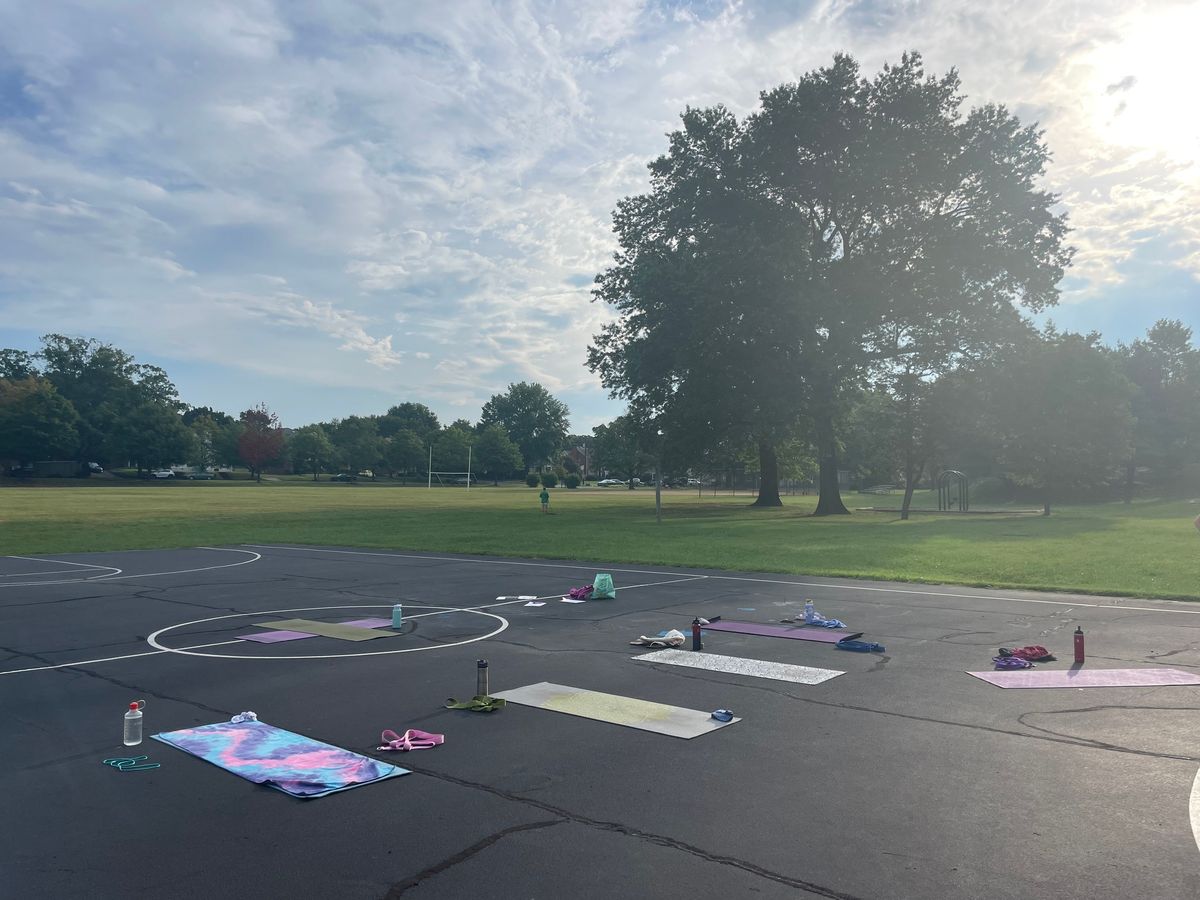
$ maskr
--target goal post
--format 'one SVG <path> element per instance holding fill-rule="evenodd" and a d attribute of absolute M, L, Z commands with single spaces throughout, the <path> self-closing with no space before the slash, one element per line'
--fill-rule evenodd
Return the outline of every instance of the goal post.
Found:
<path fill-rule="evenodd" d="M 445 484 L 443 477 L 465 478 L 466 482 L 466 487 L 469 492 L 473 476 L 472 469 L 472 447 L 468 446 L 468 466 L 466 471 L 443 471 L 433 470 L 432 466 L 433 454 L 431 445 L 429 456 L 429 462 L 427 488 L 431 489 L 433 481 L 436 477 L 440 485 Z"/>

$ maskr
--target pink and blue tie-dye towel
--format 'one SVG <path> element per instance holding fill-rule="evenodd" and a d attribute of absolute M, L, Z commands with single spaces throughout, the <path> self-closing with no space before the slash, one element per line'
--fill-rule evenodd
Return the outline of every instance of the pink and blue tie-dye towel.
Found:
<path fill-rule="evenodd" d="M 296 797 L 313 798 L 401 775 L 410 774 L 408 770 L 257 721 L 219 723 L 152 735 L 154 739 L 167 743 L 253 782 L 270 786 Z"/>

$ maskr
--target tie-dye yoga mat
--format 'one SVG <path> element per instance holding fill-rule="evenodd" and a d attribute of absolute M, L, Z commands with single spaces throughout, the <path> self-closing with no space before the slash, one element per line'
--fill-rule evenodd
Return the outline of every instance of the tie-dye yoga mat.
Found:
<path fill-rule="evenodd" d="M 267 785 L 299 798 L 315 798 L 397 776 L 409 774 L 408 770 L 257 721 L 235 723 L 224 722 L 152 735 L 154 739 L 167 743 L 253 782 Z"/>

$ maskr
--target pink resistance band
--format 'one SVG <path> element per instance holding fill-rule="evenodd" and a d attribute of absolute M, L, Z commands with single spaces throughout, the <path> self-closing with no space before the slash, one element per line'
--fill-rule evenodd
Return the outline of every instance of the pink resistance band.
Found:
<path fill-rule="evenodd" d="M 408 729 L 403 735 L 399 735 L 394 731 L 389 729 L 383 731 L 381 735 L 382 745 L 376 750 L 393 750 L 408 751 L 418 749 L 430 749 L 444 743 L 445 739 L 444 735 L 431 733 L 415 729 Z"/>

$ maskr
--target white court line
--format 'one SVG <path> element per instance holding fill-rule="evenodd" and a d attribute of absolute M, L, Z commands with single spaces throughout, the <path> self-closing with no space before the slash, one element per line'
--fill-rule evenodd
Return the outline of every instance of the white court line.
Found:
<path fill-rule="evenodd" d="M 106 658 L 78 661 L 67 663 L 14 670 L 0 671 L 0 676 L 7 675 L 72 667 L 155 655 L 172 652 L 167 650 L 155 650 L 151 651 Z M 198 645 L 187 648 L 178 648 L 191 650 L 237 643 L 242 643 L 236 640 Z"/>
<path fill-rule="evenodd" d="M 180 570 L 127 575 L 106 575 L 88 579 L 90 581 L 139 578 L 200 572 L 240 566 L 256 562 L 262 558 L 261 554 L 250 551 L 231 548 L 220 548 L 201 546 L 195 549 L 207 550 L 218 552 L 235 552 L 249 554 L 252 558 L 238 562 Z"/>
<path fill-rule="evenodd" d="M 15 555 L 9 555 L 3 558 L 31 561 L 44 562 L 52 562 L 65 565 L 87 568 L 102 569 L 121 571 L 119 568 L 95 564 L 90 564 L 78 563 L 62 560 L 27 557 Z"/>
<path fill-rule="evenodd" d="M 77 571 L 70 569 L 59 569 L 57 570 L 40 571 L 13 573 L 0 575 L 0 578 L 23 577 L 38 577 L 57 574 L 62 574 Z"/>
<path fill-rule="evenodd" d="M 188 655 L 185 651 L 195 650 L 218 646 L 245 643 L 239 640 L 233 640 L 192 646 L 181 648 L 159 649 L 146 652 L 113 657 L 42 666 L 15 670 L 0 671 L 0 676 L 15 674 L 49 670 L 135 658 L 173 652 Z M 528 602 L 519 600 L 508 601 L 485 604 L 478 607 L 460 608 L 442 608 L 443 611 L 405 615 L 406 620 L 436 615 L 447 615 L 456 612 L 482 612 L 491 607 Z M 702 579 L 709 576 L 698 575 L 664 582 L 625 586 L 617 590 L 628 590 L 682 581 Z M 201 654 L 192 654 L 199 656 L 206 656 L 210 658 L 266 659 L 285 657 L 216 656 Z M 360 653 L 334 657 L 319 657 L 313 656 L 296 658 L 348 658 L 356 656 L 376 655 L 374 654 Z M 331 609 L 347 608 L 345 609 L 371 608 L 376 605 L 369 605 L 365 607 L 352 606 L 348 607 L 327 607 Z M 535 599 L 542 600 L 556 599 L 562 595 L 553 594 Z M 265 615 L 274 612 L 288 612 L 293 610 L 265 611 L 261 614 Z M 261 613 L 247 613 L 242 615 L 251 616 Z M 149 636 L 154 637 L 163 630 Z M 487 635 L 488 638 L 500 631 Z M 459 646 L 455 645 L 436 645 L 438 646 Z"/>
<path fill-rule="evenodd" d="M 1190 822 L 1194 838 L 1197 844 L 1198 849 L 1200 849 L 1200 771 L 1198 771 L 1192 787 L 1190 798 L 1189 807 Z"/>
<path fill-rule="evenodd" d="M 1200 609 L 1170 609 L 1121 605 L 1047 600 L 983 594 L 965 594 L 949 592 L 876 587 L 802 581 L 791 581 L 743 576 L 710 574 L 689 576 L 714 579 L 752 582 L 805 587 L 821 587 L 844 590 L 855 590 L 957 599 L 996 600 L 1012 602 L 1109 609 L 1200 615 Z M 300 552 L 318 552 L 435 560 L 454 562 L 502 565 L 513 565 L 576 569 L 594 571 L 598 567 L 519 561 L 466 559 L 454 557 L 361 551 L 267 545 L 245 544 L 262 549 L 290 550 Z M 674 575 L 679 573 L 609 568 L 609 572 Z M 1185 601 L 1157 601 L 1182 605 Z"/>
<path fill-rule="evenodd" d="M 262 545 L 247 543 L 242 546 L 307 553 L 317 552 L 339 554 L 375 556 L 392 558 L 417 559 L 493 565 L 526 566 L 577 570 L 596 571 L 598 567 L 524 561 L 469 559 L 453 557 L 368 551 L 336 550 L 311 547 L 299 547 L 279 545 Z M 631 569 L 610 568 L 606 571 L 633 574 L 679 576 L 678 572 Z M 710 577 L 708 576 L 691 576 L 695 577 Z"/>
<path fill-rule="evenodd" d="M 192 625 L 233 618 L 293 612 L 336 609 L 390 608 L 390 604 L 346 605 L 320 607 L 298 608 L 225 615 L 182 623 L 160 629 L 147 636 L 146 642 L 162 651 L 183 655 L 220 659 L 255 660 L 341 659 L 416 652 L 456 647 L 488 639 L 506 630 L 510 623 L 501 616 L 489 612 L 448 607 L 434 607 L 450 612 L 469 612 L 500 621 L 499 627 L 488 633 L 456 642 L 390 650 L 344 654 L 322 654 L 275 656 L 247 656 L 243 654 L 214 654 L 197 653 L 180 648 L 170 648 L 158 643 L 157 638 L 167 631 Z"/>
<path fill-rule="evenodd" d="M 1200 615 L 1200 609 L 1169 609 L 1109 604 L 1046 600 L 982 594 L 965 594 L 936 591 L 922 591 L 907 589 L 874 587 L 828 583 L 789 581 L 742 576 L 710 575 L 712 579 L 754 582 L 805 587 L 815 587 L 913 595 L 936 598 L 997 600 L 1011 602 L 1056 605 L 1072 607 L 1087 607 L 1125 611 L 1127 610 L 1166 613 L 1195 614 Z M 1158 602 L 1169 603 L 1183 603 L 1188 601 L 1173 601 L 1165 600 Z"/>
<path fill-rule="evenodd" d="M 93 568 L 112 569 L 112 574 L 87 576 L 83 578 L 52 581 L 35 581 L 8 583 L 0 583 L 0 588 L 23 586 L 34 586 L 90 583 L 105 580 L 119 580 L 201 572 L 244 565 L 258 561 L 263 556 L 252 551 L 233 548 L 221 548 L 202 546 L 193 549 L 208 550 L 215 552 L 231 552 L 247 554 L 253 558 L 237 562 L 180 570 L 125 575 L 122 569 L 105 566 L 89 566 Z M 73 565 L 83 565 L 60 560 L 40 560 L 47 562 L 58 562 Z M 22 559 L 33 559 L 22 557 L 10 557 Z"/>

